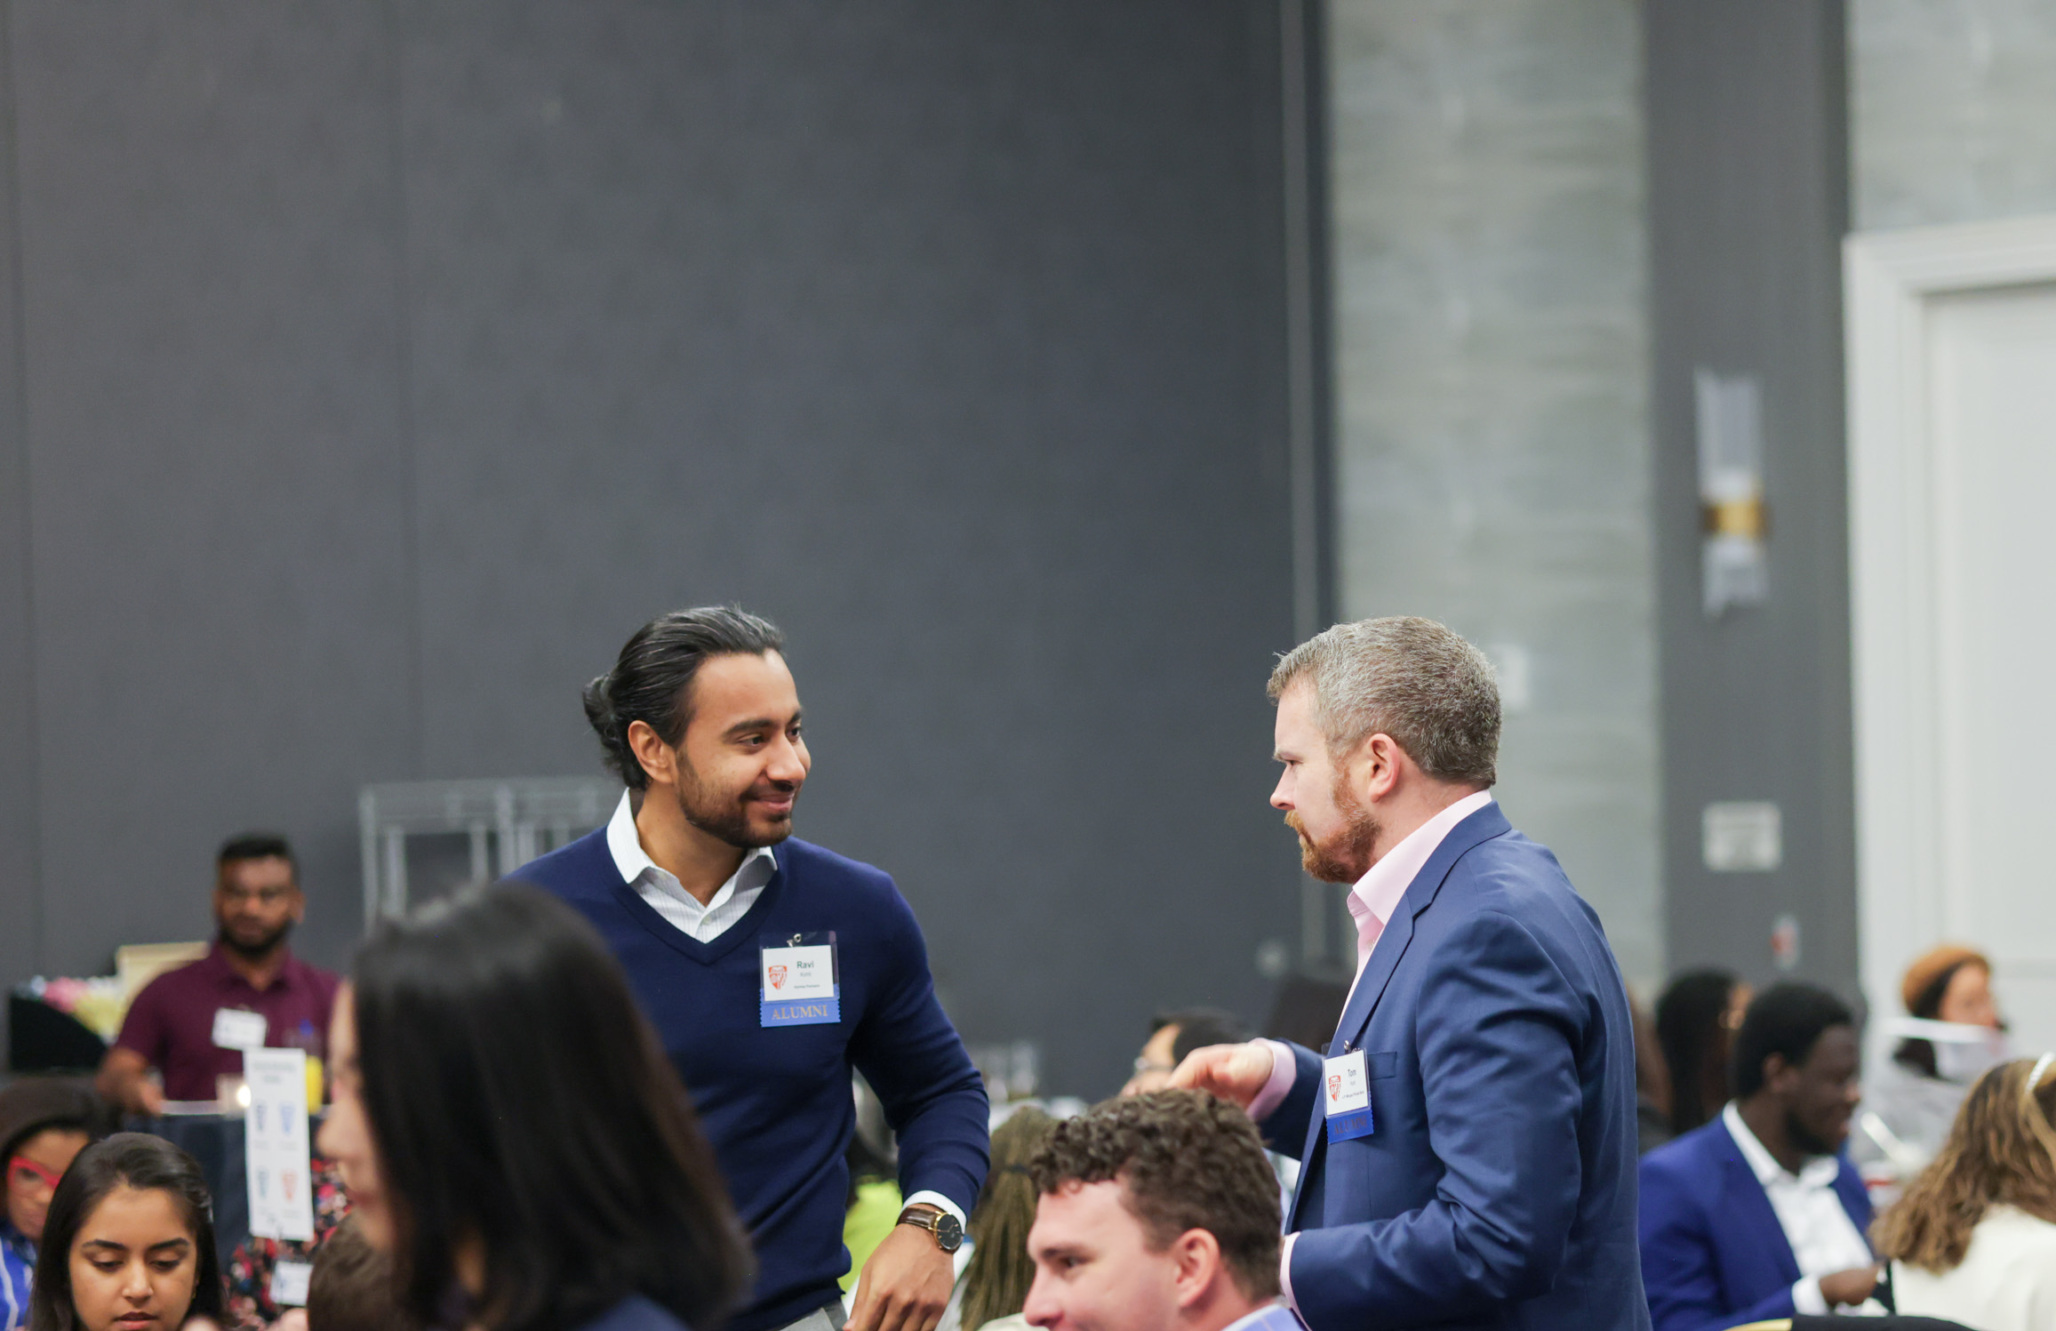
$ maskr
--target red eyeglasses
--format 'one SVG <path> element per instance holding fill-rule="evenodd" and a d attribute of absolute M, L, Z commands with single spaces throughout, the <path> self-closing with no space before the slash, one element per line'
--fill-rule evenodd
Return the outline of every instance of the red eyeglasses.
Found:
<path fill-rule="evenodd" d="M 55 1188 L 61 1180 L 62 1171 L 52 1170 L 24 1156 L 16 1155 L 9 1162 L 7 1172 L 8 1181 L 11 1186 L 25 1190 L 31 1189 L 40 1184 Z"/>

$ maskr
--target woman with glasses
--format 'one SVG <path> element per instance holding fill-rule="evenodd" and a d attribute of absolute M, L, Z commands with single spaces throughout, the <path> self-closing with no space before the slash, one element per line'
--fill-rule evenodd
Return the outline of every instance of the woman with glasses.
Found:
<path fill-rule="evenodd" d="M 0 1215 L 0 1331 L 14 1331 L 27 1325 L 34 1271 L 52 1196 L 66 1169 L 100 1132 L 105 1115 L 102 1103 L 85 1087 L 68 1081 L 41 1079 L 18 1082 L 0 1092 L 0 1166 L 5 1168 L 5 1210 Z"/>
<path fill-rule="evenodd" d="M 339 992 L 331 1027 L 332 1107 L 319 1135 L 319 1152 L 336 1162 L 365 1240 L 391 1258 L 397 1305 L 421 1323 L 455 1331 L 713 1331 L 750 1281 L 750 1260 L 745 1238 L 686 1093 L 631 996 L 625 977 L 590 925 L 568 906 L 532 886 L 504 885 L 467 892 L 382 928 L 360 950 L 351 978 Z"/>

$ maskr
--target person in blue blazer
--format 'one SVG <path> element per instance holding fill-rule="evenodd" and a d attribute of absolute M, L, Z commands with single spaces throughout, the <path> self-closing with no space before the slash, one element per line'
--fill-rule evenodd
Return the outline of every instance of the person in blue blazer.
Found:
<path fill-rule="evenodd" d="M 1644 1278 L 1656 1331 L 1705 1331 L 1865 1304 L 1876 1284 L 1876 1267 L 1866 1237 L 1873 1213 L 1861 1178 L 1842 1150 L 1858 1098 L 1858 1042 L 1850 1009 L 1831 993 L 1805 984 L 1781 984 L 1754 999 L 1734 1043 L 1733 1100 L 1713 1120 L 1642 1158 L 1640 1235 Z"/>
<path fill-rule="evenodd" d="M 1325 881 L 1354 884 L 1347 903 L 1358 924 L 1359 973 L 1327 1054 L 1269 1041 L 1193 1051 L 1172 1079 L 1243 1103 L 1272 1146 L 1304 1162 L 1287 1219 L 1281 1274 L 1285 1296 L 1312 1331 L 1415 1326 L 1634 1331 L 1650 1326 L 1636 1250 L 1636 1101 L 1632 1022 L 1625 988 L 1599 920 L 1548 850 L 1514 831 L 1491 797 L 1501 712 L 1491 667 L 1479 651 L 1442 625 L 1412 617 L 1337 625 L 1285 655 L 1270 680 L 1281 778 L 1272 800 L 1299 836 L 1305 869 Z"/>

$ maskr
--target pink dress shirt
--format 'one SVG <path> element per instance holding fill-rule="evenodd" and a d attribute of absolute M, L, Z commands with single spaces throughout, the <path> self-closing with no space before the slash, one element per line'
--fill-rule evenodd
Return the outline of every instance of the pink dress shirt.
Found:
<path fill-rule="evenodd" d="M 1359 981 L 1377 942 L 1411 884 L 1449 832 L 1469 816 L 1493 803 L 1489 791 L 1479 791 L 1454 802 L 1416 829 L 1373 864 L 1351 890 L 1345 903 L 1358 927 L 1358 962 L 1355 976 Z M 1269 1041 L 1273 1059 L 1270 1079 L 1247 1108 L 1253 1121 L 1263 1122 L 1289 1094 L 1296 1080 L 1296 1063 L 1290 1047 L 1279 1041 Z M 1286 1235 L 1281 1253 L 1281 1282 L 1285 1304 L 1297 1310 L 1291 1289 L 1290 1269 L 1294 1235 Z"/>

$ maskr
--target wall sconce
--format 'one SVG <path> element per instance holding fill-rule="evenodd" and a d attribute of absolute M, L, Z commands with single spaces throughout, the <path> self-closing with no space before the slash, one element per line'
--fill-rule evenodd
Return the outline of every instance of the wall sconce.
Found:
<path fill-rule="evenodd" d="M 1717 619 L 1731 606 L 1762 605 L 1768 594 L 1767 538 L 1768 513 L 1764 495 L 1760 384 L 1753 376 L 1720 374 L 1702 367 L 1695 371 L 1698 476 L 1701 507 L 1704 614 Z"/>

